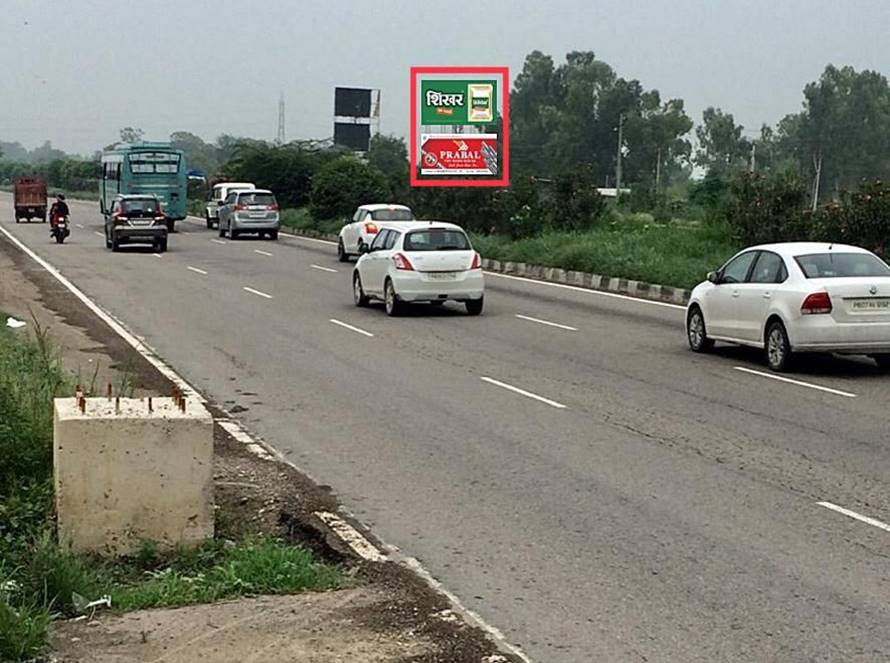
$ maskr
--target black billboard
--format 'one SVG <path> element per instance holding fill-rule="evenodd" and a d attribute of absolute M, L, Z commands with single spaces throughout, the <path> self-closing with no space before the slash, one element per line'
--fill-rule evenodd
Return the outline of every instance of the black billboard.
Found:
<path fill-rule="evenodd" d="M 335 87 L 335 116 L 367 118 L 371 116 L 371 89 Z"/>
<path fill-rule="evenodd" d="M 367 152 L 369 148 L 370 134 L 370 124 L 341 123 L 335 121 L 334 128 L 334 144 L 347 147 L 355 151 Z"/>

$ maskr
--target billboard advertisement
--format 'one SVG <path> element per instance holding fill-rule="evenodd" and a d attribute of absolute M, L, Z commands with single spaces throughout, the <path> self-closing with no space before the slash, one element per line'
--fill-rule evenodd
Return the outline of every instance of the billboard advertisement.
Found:
<path fill-rule="evenodd" d="M 335 95 L 334 112 L 335 116 L 348 117 L 360 117 L 365 118 L 371 116 L 372 100 L 372 89 L 357 88 L 335 87 Z"/>
<path fill-rule="evenodd" d="M 498 174 L 497 134 L 423 134 L 421 138 L 421 175 L 433 175 L 492 176 Z"/>
<path fill-rule="evenodd" d="M 499 66 L 415 66 L 410 69 L 410 182 L 412 187 L 509 187 L 509 68 Z"/>

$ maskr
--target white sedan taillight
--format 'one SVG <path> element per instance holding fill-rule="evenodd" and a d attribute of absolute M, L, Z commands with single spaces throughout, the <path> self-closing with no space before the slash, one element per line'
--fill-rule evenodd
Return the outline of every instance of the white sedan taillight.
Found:
<path fill-rule="evenodd" d="M 823 291 L 810 294 L 806 297 L 801 306 L 801 312 L 803 315 L 822 314 L 827 314 L 832 312 L 832 303 L 828 292 Z"/>

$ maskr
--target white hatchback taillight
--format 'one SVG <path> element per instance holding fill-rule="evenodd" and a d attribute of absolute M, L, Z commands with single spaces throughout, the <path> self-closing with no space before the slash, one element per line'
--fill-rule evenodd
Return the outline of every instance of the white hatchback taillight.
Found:
<path fill-rule="evenodd" d="M 481 269 L 481 257 L 478 252 L 474 252 L 473 260 L 469 269 L 472 270 Z"/>
<path fill-rule="evenodd" d="M 394 265 L 397 270 L 408 271 L 415 271 L 408 258 L 401 253 L 396 253 L 392 258 Z"/>
<path fill-rule="evenodd" d="M 803 315 L 822 314 L 827 314 L 832 312 L 832 303 L 828 292 L 823 291 L 810 294 L 806 297 L 801 306 L 801 312 Z"/>

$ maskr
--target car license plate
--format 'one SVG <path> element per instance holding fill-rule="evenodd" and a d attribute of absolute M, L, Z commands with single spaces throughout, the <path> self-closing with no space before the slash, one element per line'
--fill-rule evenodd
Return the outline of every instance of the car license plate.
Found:
<path fill-rule="evenodd" d="M 249 218 L 263 218 L 266 216 L 265 212 L 250 212 L 249 214 Z"/>
<path fill-rule="evenodd" d="M 458 273 L 456 272 L 430 272 L 429 275 L 430 278 L 436 280 L 451 280 L 455 279 Z"/>
<path fill-rule="evenodd" d="M 876 298 L 874 299 L 863 299 L 853 300 L 851 306 L 851 310 L 856 311 L 873 311 L 890 312 L 890 298 Z"/>

